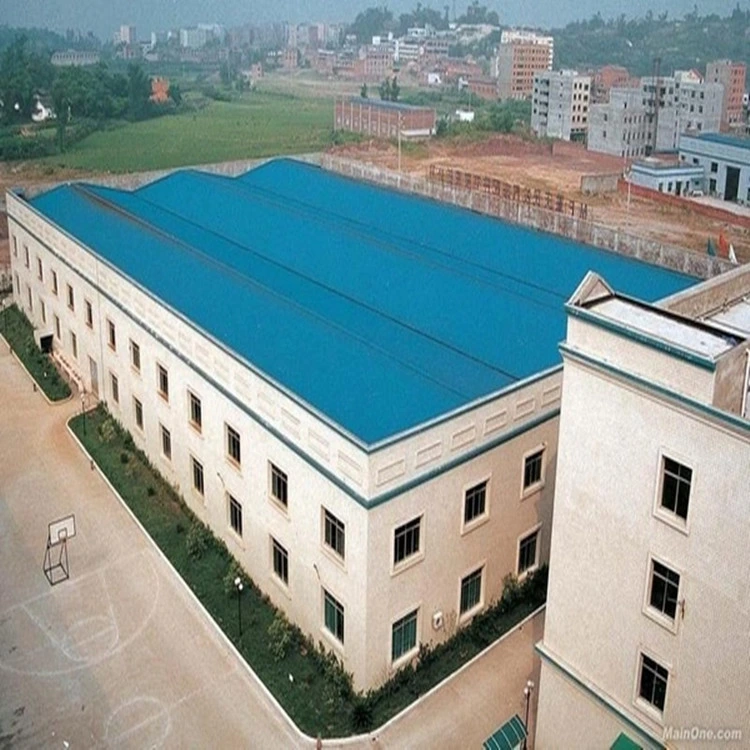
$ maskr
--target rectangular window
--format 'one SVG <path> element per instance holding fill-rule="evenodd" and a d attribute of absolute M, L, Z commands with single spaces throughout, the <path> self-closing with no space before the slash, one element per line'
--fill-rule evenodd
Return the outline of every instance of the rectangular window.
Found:
<path fill-rule="evenodd" d="M 188 391 L 189 409 L 189 421 L 192 427 L 200 433 L 202 430 L 202 406 L 201 399 L 191 391 Z"/>
<path fill-rule="evenodd" d="M 276 575 L 284 584 L 288 584 L 288 552 L 276 539 L 272 539 L 273 555 L 273 570 Z"/>
<path fill-rule="evenodd" d="M 649 601 L 649 605 L 672 620 L 675 618 L 677 609 L 680 575 L 666 566 L 653 559 L 652 563 Z"/>
<path fill-rule="evenodd" d="M 286 507 L 288 503 L 287 489 L 288 487 L 288 479 L 286 473 L 270 462 L 270 472 L 271 494 L 272 498 Z"/>
<path fill-rule="evenodd" d="M 230 526 L 241 538 L 243 531 L 242 506 L 238 500 L 231 495 L 229 495 L 229 506 Z"/>
<path fill-rule="evenodd" d="M 75 310 L 75 300 L 73 287 L 69 284 L 66 285 L 67 291 L 67 305 L 70 310 L 73 311 Z"/>
<path fill-rule="evenodd" d="M 418 610 L 415 610 L 394 623 L 392 627 L 392 660 L 394 662 L 417 647 L 417 622 Z"/>
<path fill-rule="evenodd" d="M 324 624 L 327 630 L 338 640 L 342 643 L 344 642 L 344 623 L 345 615 L 343 605 L 328 592 L 324 588 Z"/>
<path fill-rule="evenodd" d="M 464 513 L 464 523 L 467 524 L 476 519 L 484 515 L 486 510 L 486 502 L 487 480 L 467 490 L 465 494 Z"/>
<path fill-rule="evenodd" d="M 167 428 L 160 424 L 161 440 L 162 450 L 162 454 L 166 459 L 171 460 L 172 454 L 171 433 Z"/>
<path fill-rule="evenodd" d="M 112 397 L 113 402 L 119 404 L 119 382 L 117 377 L 114 373 L 110 373 L 110 381 Z"/>
<path fill-rule="evenodd" d="M 141 362 L 140 345 L 130 339 L 131 366 L 139 373 L 141 369 Z"/>
<path fill-rule="evenodd" d="M 158 393 L 165 401 L 169 402 L 169 378 L 167 369 L 163 366 L 157 363 L 157 385 Z"/>
<path fill-rule="evenodd" d="M 25 244 L 24 247 L 25 259 L 24 264 L 26 268 L 30 268 L 30 259 L 29 250 L 28 248 Z"/>
<path fill-rule="evenodd" d="M 74 359 L 78 359 L 78 354 L 77 337 L 75 333 L 71 331 L 70 334 L 72 355 Z"/>
<path fill-rule="evenodd" d="M 541 482 L 542 474 L 543 450 L 539 450 L 534 453 L 526 457 L 524 461 L 524 490 L 531 488 Z"/>
<path fill-rule="evenodd" d="M 54 295 L 58 295 L 58 277 L 56 271 L 52 270 L 52 291 Z"/>
<path fill-rule="evenodd" d="M 61 338 L 61 326 L 59 317 L 55 313 L 54 318 L 55 336 L 60 342 Z"/>
<path fill-rule="evenodd" d="M 14 273 L 14 277 L 15 287 L 16 293 L 20 295 L 20 285 L 19 278 L 17 273 Z"/>
<path fill-rule="evenodd" d="M 27 294 L 28 306 L 30 312 L 33 312 L 33 304 L 32 291 L 29 285 L 26 285 L 27 290 Z"/>
<path fill-rule="evenodd" d="M 664 710 L 668 680 L 668 670 L 649 657 L 641 653 L 641 660 L 639 686 L 639 697 L 643 699 L 661 712 Z"/>
<path fill-rule="evenodd" d="M 116 330 L 115 325 L 112 321 L 108 319 L 107 321 L 108 339 L 109 348 L 116 352 Z"/>
<path fill-rule="evenodd" d="M 43 282 L 43 265 L 42 261 L 38 256 L 37 258 L 37 274 L 38 280 L 39 280 Z"/>
<path fill-rule="evenodd" d="M 239 466 L 241 463 L 241 446 L 240 435 L 235 429 L 228 425 L 225 425 L 226 431 L 226 449 L 227 457 Z"/>
<path fill-rule="evenodd" d="M 91 329 L 93 329 L 93 310 L 91 302 L 89 300 L 85 300 L 85 322 L 87 326 Z"/>
<path fill-rule="evenodd" d="M 687 519 L 692 477 L 692 469 L 664 456 L 662 472 L 661 508 L 675 515 L 684 521 Z"/>
<path fill-rule="evenodd" d="M 134 397 L 133 400 L 135 420 L 136 426 L 141 430 L 143 430 L 144 423 L 143 418 L 143 409 L 141 401 L 138 398 Z"/>
<path fill-rule="evenodd" d="M 18 257 L 18 250 L 17 237 L 13 235 L 13 253 L 14 257 Z"/>
<path fill-rule="evenodd" d="M 46 323 L 47 319 L 45 302 L 40 298 L 41 319 L 43 323 Z"/>
<path fill-rule="evenodd" d="M 395 530 L 394 539 L 394 556 L 393 554 L 394 565 L 396 565 L 420 551 L 420 540 L 421 516 L 402 525 Z"/>
<path fill-rule="evenodd" d="M 335 552 L 343 559 L 345 558 L 345 524 L 327 510 L 324 510 L 324 543 Z"/>
<path fill-rule="evenodd" d="M 518 563 L 518 576 L 527 571 L 534 569 L 537 565 L 538 541 L 539 529 L 521 539 L 519 544 Z"/>
<path fill-rule="evenodd" d="M 205 495 L 204 474 L 203 465 L 198 460 L 193 457 L 191 457 L 193 484 L 193 488 L 199 495 L 203 496 Z"/>
<path fill-rule="evenodd" d="M 718 163 L 713 161 L 710 164 L 710 172 L 714 174 L 718 172 Z"/>
<path fill-rule="evenodd" d="M 481 595 L 482 577 L 483 569 L 479 568 L 462 579 L 461 585 L 460 608 L 460 613 L 463 614 L 471 610 L 480 604 L 481 600 Z"/>

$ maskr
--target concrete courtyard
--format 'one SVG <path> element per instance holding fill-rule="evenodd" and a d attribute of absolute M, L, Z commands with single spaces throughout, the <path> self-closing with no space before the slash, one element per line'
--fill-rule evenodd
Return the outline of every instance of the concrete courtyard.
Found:
<path fill-rule="evenodd" d="M 50 407 L 0 340 L 0 658 L 0 747 L 118 748 L 185 747 L 295 748 L 315 746 L 294 728 L 220 636 L 208 618 L 89 463 L 67 431 L 66 421 L 80 406 L 76 400 Z M 523 687 L 529 677 L 538 683 L 538 663 L 532 645 L 542 637 L 543 612 L 413 709 L 364 740 L 344 743 L 349 747 L 412 748 L 480 747 L 483 739 L 514 713 L 524 714 Z M 48 522 L 74 512 L 78 535 L 68 543 L 70 579 L 51 588 L 42 570 Z"/>

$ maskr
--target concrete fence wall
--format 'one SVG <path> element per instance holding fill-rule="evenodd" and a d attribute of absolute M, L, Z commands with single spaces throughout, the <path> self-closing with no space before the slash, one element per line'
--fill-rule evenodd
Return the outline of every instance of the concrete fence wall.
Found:
<path fill-rule="evenodd" d="M 618 192 L 618 183 L 621 178 L 621 173 L 583 175 L 581 178 L 581 192 L 587 195 L 595 195 Z"/>
<path fill-rule="evenodd" d="M 573 240 L 674 270 L 699 278 L 709 278 L 735 267 L 727 261 L 676 246 L 667 245 L 586 220 L 569 216 L 540 207 L 480 192 L 443 186 L 424 177 L 416 177 L 325 154 L 319 159 L 322 167 L 356 179 L 368 181 L 410 193 L 417 194 L 500 218 L 534 229 L 562 236 Z"/>

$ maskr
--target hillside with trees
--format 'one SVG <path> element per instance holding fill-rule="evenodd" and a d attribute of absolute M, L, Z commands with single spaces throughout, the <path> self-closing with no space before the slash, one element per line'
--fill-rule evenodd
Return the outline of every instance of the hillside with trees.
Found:
<path fill-rule="evenodd" d="M 587 20 L 569 24 L 565 28 L 555 30 L 555 68 L 585 68 L 611 64 L 622 65 L 635 75 L 647 75 L 652 71 L 654 57 L 661 57 L 661 72 L 694 68 L 704 69 L 707 62 L 723 58 L 750 63 L 750 11 L 743 11 L 737 6 L 729 15 L 723 18 L 717 15 L 699 16 L 696 10 L 680 19 L 670 19 L 666 13 L 657 16 L 651 13 L 640 19 L 628 19 L 623 15 L 616 19 L 605 20 L 598 14 Z"/>

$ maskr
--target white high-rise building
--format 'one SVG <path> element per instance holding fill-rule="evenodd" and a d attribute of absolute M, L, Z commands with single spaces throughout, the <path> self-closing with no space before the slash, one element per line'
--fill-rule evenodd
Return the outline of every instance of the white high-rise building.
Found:
<path fill-rule="evenodd" d="M 587 131 L 591 85 L 591 77 L 580 75 L 575 71 L 569 70 L 545 71 L 535 75 L 532 103 L 531 127 L 538 136 L 571 140 L 583 139 Z"/>

